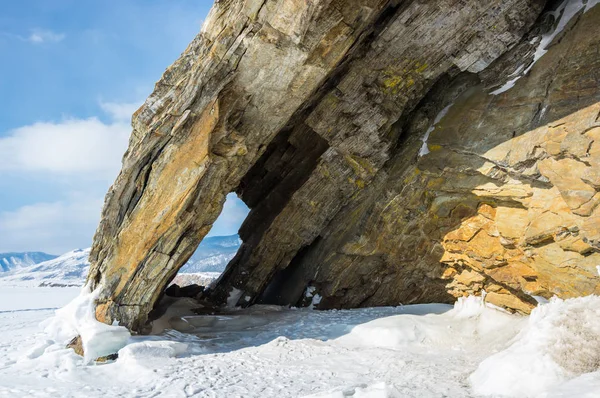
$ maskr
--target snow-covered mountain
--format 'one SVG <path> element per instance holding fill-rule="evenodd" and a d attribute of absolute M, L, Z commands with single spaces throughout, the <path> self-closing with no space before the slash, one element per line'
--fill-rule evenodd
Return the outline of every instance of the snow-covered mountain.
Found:
<path fill-rule="evenodd" d="M 0 273 L 13 271 L 13 270 L 27 267 L 46 261 L 51 260 L 57 257 L 57 256 L 41 252 L 25 252 L 23 253 L 0 253 Z"/>
<path fill-rule="evenodd" d="M 81 286 L 87 275 L 89 268 L 89 264 L 88 260 L 90 249 L 83 250 L 79 249 L 64 254 L 61 256 L 39 263 L 13 270 L 0 276 L 0 283 L 3 285 L 26 286 L 36 287 L 41 286 Z"/>
<path fill-rule="evenodd" d="M 242 242 L 237 234 L 230 236 L 218 236 L 205 238 L 187 264 L 181 269 L 180 273 L 218 272 L 223 272 L 229 261 L 233 258 Z"/>
<path fill-rule="evenodd" d="M 89 269 L 89 264 L 88 260 L 90 248 L 74 250 L 58 257 L 40 253 L 11 253 L 7 258 L 12 259 L 20 259 L 21 263 L 14 260 L 14 265 L 6 272 L 0 273 L 0 285 L 9 286 L 26 286 L 30 287 L 49 286 L 81 286 L 84 282 Z M 187 264 L 181 269 L 180 274 L 200 274 L 202 282 L 208 277 L 213 280 L 224 270 L 227 264 L 235 254 L 240 245 L 241 241 L 237 235 L 227 236 L 209 237 L 203 241 Z M 47 256 L 48 261 L 35 263 L 34 259 L 41 259 Z M 192 283 L 198 283 L 197 277 Z M 0 257 L 0 262 L 4 258 Z"/>

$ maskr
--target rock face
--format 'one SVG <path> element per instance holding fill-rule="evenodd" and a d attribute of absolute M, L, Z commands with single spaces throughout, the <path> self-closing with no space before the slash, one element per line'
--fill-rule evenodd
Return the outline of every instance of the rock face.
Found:
<path fill-rule="evenodd" d="M 235 291 L 239 306 L 260 303 L 304 305 L 307 289 L 322 296 L 319 309 L 424 302 L 448 302 L 461 295 L 487 293 L 486 300 L 513 311 L 528 312 L 538 296 L 573 296 L 600 292 L 597 268 L 600 263 L 599 177 L 600 143 L 600 6 L 577 14 L 555 38 L 549 51 L 530 68 L 540 35 L 547 35 L 557 23 L 545 13 L 543 0 L 486 1 L 278 0 L 219 0 L 214 6 L 200 34 L 157 84 L 155 91 L 134 116 L 132 135 L 119 177 L 108 194 L 91 255 L 90 282 L 101 291 L 96 318 L 109 324 L 116 320 L 134 330 L 144 331 L 151 309 L 214 223 L 229 192 L 235 191 L 251 210 L 240 230 L 242 246 L 210 295 L 213 300 L 224 303 Z M 510 89 L 496 96 L 488 92 L 528 70 Z"/>

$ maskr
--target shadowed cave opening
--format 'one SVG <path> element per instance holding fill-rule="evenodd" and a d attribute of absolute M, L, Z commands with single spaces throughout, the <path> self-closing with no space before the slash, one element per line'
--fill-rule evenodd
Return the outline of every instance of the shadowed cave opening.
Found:
<path fill-rule="evenodd" d="M 213 225 L 210 232 L 202 241 L 194 253 L 173 279 L 166 290 L 166 294 L 173 297 L 193 297 L 216 280 L 222 273 L 227 265 L 235 255 L 239 248 L 241 243 L 238 233 L 239 229 L 250 210 L 240 198 L 234 193 L 229 193 L 219 216 Z"/>
<path fill-rule="evenodd" d="M 264 235 L 289 203 L 296 192 L 309 178 L 318 164 L 321 157 L 329 147 L 327 142 L 305 123 L 301 122 L 281 131 L 268 146 L 260 158 L 242 179 L 236 191 L 242 200 L 252 209 L 240 228 L 239 235 L 243 243 L 219 280 L 211 297 L 214 302 L 245 306 L 256 304 L 296 305 L 299 298 L 289 297 L 283 301 L 279 295 L 273 295 L 273 283 L 261 287 L 250 296 L 244 293 L 233 304 L 230 293 L 238 286 L 243 286 L 246 278 L 257 268 L 262 266 L 253 256 L 253 252 L 270 249 L 261 246 Z M 272 275 L 281 273 L 280 267 L 288 264 L 276 264 L 267 272 Z M 283 286 L 285 279 L 275 278 L 279 287 Z"/>
<path fill-rule="evenodd" d="M 184 286 L 183 290 L 171 287 L 166 290 L 166 295 L 197 297 L 205 288 L 208 293 L 202 296 L 217 304 L 229 304 L 232 288 L 248 275 L 252 266 L 251 254 L 261 243 L 263 235 L 288 203 L 294 194 L 307 180 L 317 165 L 321 156 L 329 147 L 326 141 L 303 122 L 292 127 L 282 130 L 267 147 L 262 155 L 240 182 L 234 193 L 229 193 L 220 215 L 213 225 L 210 233 L 205 237 L 188 262 L 179 271 L 171 285 Z M 273 288 L 272 283 L 264 287 L 270 292 L 258 292 L 251 302 L 234 303 L 245 306 L 255 303 L 270 304 L 296 304 L 298 297 L 289 297 L 282 303 L 282 297 L 272 295 Z M 284 280 L 276 278 L 283 285 Z"/>

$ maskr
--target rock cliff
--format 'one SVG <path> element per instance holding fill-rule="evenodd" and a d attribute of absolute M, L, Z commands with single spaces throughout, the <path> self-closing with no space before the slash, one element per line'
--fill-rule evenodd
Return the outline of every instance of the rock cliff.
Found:
<path fill-rule="evenodd" d="M 323 297 L 318 308 L 332 308 L 454 301 L 455 296 L 486 293 L 486 301 L 513 311 L 529 312 L 538 297 L 568 297 L 600 292 L 600 206 L 600 7 L 574 0 L 560 3 L 537 0 L 433 0 L 217 0 L 200 34 L 157 84 L 154 92 L 133 117 L 133 131 L 120 175 L 108 194 L 91 255 L 90 283 L 101 290 L 95 317 L 108 324 L 116 320 L 136 331 L 144 331 L 152 307 L 217 219 L 227 194 L 235 191 L 251 210 L 240 230 L 242 246 L 208 298 L 221 303 L 236 297 L 238 306 L 259 303 L 306 305 L 307 289 Z"/>

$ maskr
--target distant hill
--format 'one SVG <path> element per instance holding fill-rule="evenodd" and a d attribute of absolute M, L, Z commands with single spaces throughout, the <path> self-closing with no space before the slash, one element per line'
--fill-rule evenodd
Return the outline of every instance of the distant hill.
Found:
<path fill-rule="evenodd" d="M 205 238 L 189 261 L 180 271 L 180 273 L 218 272 L 223 272 L 226 266 L 236 253 L 241 243 L 241 241 L 238 235 L 232 235 L 230 236 L 220 236 Z"/>
<path fill-rule="evenodd" d="M 90 249 L 77 249 L 57 257 L 43 253 L 9 253 L 0 255 L 0 262 L 6 257 L 6 264 L 14 264 L 4 272 L 0 272 L 0 284 L 12 286 L 81 286 L 84 282 L 89 269 L 89 264 L 88 260 Z M 196 276 L 193 283 L 197 283 L 198 276 L 202 279 L 215 279 L 225 268 L 228 263 L 235 254 L 240 245 L 241 241 L 237 235 L 206 238 L 201 244 L 185 266 L 180 270 L 179 274 L 202 274 Z M 185 281 L 192 276 L 184 277 Z"/>
<path fill-rule="evenodd" d="M 81 286 L 86 278 L 89 268 L 89 264 L 88 260 L 90 249 L 83 250 L 79 249 L 64 254 L 44 262 L 17 269 L 0 276 L 0 283 L 4 285 L 30 286 L 34 287 L 41 286 Z"/>
<path fill-rule="evenodd" d="M 39 263 L 57 258 L 57 256 L 41 252 L 25 252 L 23 253 L 0 253 L 0 274 L 6 272 L 31 266 Z"/>

